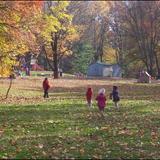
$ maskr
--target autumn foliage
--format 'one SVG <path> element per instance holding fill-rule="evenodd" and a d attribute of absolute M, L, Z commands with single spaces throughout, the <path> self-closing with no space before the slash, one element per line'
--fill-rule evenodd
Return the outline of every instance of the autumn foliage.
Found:
<path fill-rule="evenodd" d="M 42 8 L 42 1 L 1 1 L 0 4 L 0 60 L 1 64 L 0 69 L 0 76 L 8 75 L 10 74 L 12 70 L 12 66 L 15 65 L 16 61 L 16 56 L 20 54 L 23 54 L 32 48 L 33 44 L 35 44 L 35 38 L 31 32 L 30 27 L 29 29 L 28 24 L 31 25 L 35 24 L 36 19 L 36 15 L 40 13 Z"/>

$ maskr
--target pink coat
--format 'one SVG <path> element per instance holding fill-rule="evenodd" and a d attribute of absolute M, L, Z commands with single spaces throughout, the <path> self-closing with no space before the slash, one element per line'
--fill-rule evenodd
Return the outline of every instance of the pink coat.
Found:
<path fill-rule="evenodd" d="M 103 94 L 102 92 L 101 94 L 99 94 L 96 98 L 96 99 L 98 103 L 98 107 L 101 109 L 103 109 L 105 107 L 106 103 L 106 98 Z"/>

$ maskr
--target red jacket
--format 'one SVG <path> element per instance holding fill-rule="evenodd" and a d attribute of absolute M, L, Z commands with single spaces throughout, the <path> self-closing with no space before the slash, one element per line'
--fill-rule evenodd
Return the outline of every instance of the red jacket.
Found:
<path fill-rule="evenodd" d="M 100 94 L 96 97 L 97 103 L 98 101 L 98 105 L 100 108 L 104 108 L 106 104 L 106 98 L 102 93 Z"/>
<path fill-rule="evenodd" d="M 43 88 L 44 90 L 48 90 L 50 87 L 48 80 L 44 80 L 43 83 Z"/>
<path fill-rule="evenodd" d="M 88 88 L 87 93 L 86 91 L 86 96 L 87 100 L 91 100 L 92 96 L 93 93 L 91 88 Z"/>

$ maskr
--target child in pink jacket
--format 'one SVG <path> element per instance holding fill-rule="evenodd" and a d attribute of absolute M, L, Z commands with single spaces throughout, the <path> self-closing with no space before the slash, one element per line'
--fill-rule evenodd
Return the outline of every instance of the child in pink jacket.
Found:
<path fill-rule="evenodd" d="M 106 105 L 106 100 L 105 93 L 105 89 L 103 88 L 99 90 L 98 95 L 96 98 L 98 107 L 100 112 L 101 116 L 104 117 L 104 109 Z"/>

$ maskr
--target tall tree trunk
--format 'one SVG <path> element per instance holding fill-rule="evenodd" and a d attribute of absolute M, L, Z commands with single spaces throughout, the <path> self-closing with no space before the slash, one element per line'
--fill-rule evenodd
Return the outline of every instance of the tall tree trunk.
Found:
<path fill-rule="evenodd" d="M 150 61 L 149 68 L 149 73 L 152 77 L 153 75 L 153 61 L 151 56 L 149 56 L 149 63 Z"/>
<path fill-rule="evenodd" d="M 52 33 L 52 40 L 51 44 L 53 53 L 53 59 L 54 73 L 54 78 L 57 79 L 58 77 L 58 53 L 57 49 L 58 41 L 58 37 L 57 33 L 55 33 L 54 37 Z"/>
<path fill-rule="evenodd" d="M 103 55 L 101 53 L 100 58 L 100 62 L 103 62 Z"/>
<path fill-rule="evenodd" d="M 46 48 L 45 50 L 45 45 L 42 45 L 41 50 L 42 48 L 42 51 L 45 55 L 47 62 L 52 71 L 54 72 L 54 68 L 51 64 L 47 55 Z"/>
<path fill-rule="evenodd" d="M 160 67 L 157 54 L 154 50 L 153 54 L 154 53 L 156 63 L 157 73 L 157 78 L 160 79 Z"/>
<path fill-rule="evenodd" d="M 93 62 L 97 62 L 99 59 L 99 57 L 97 51 L 97 47 L 96 34 L 96 29 L 95 22 L 94 20 L 93 27 L 93 43 L 91 44 L 93 44 L 94 58 Z"/>

